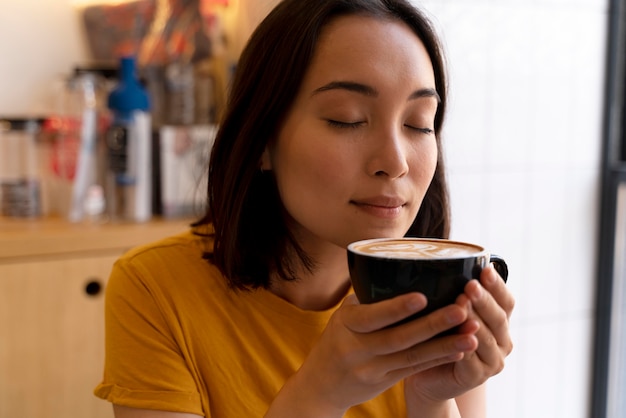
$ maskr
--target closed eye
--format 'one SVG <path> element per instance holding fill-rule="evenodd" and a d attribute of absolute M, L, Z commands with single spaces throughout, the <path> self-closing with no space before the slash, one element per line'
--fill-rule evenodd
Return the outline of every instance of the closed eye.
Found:
<path fill-rule="evenodd" d="M 434 130 L 430 128 L 420 128 L 409 125 L 404 125 L 408 128 L 415 131 L 428 135 L 430 135 L 434 133 Z"/>
<path fill-rule="evenodd" d="M 350 129 L 350 128 L 354 129 L 359 127 L 365 123 L 366 122 L 345 122 L 329 119 L 327 119 L 327 121 L 328 125 L 335 128 L 346 129 Z"/>

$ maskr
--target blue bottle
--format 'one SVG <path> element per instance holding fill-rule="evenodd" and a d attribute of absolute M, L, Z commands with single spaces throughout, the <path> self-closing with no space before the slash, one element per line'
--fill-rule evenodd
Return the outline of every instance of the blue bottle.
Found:
<path fill-rule="evenodd" d="M 108 105 L 113 117 L 112 123 L 107 133 L 107 166 L 106 197 L 107 211 L 111 220 L 116 220 L 142 222 L 150 219 L 152 215 L 152 174 L 151 151 L 151 124 L 150 103 L 148 93 L 140 83 L 137 75 L 135 59 L 131 57 L 123 57 L 121 61 L 119 83 L 109 94 Z"/>

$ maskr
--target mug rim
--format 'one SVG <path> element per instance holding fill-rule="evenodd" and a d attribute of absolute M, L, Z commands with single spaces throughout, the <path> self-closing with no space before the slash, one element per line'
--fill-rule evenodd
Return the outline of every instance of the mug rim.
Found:
<path fill-rule="evenodd" d="M 409 241 L 432 242 L 445 242 L 474 248 L 478 251 L 464 256 L 442 257 L 433 257 L 427 258 L 423 257 L 415 258 L 415 260 L 456 260 L 476 257 L 489 254 L 486 248 L 480 245 L 472 243 L 456 240 L 441 238 L 400 237 L 398 238 L 386 237 L 382 238 L 376 238 L 354 241 L 347 246 L 347 250 L 353 254 L 367 256 L 372 256 L 381 259 L 405 260 L 410 258 L 402 257 L 387 257 L 364 252 L 355 249 L 355 246 L 360 245 L 366 245 L 371 243 L 391 241 Z"/>

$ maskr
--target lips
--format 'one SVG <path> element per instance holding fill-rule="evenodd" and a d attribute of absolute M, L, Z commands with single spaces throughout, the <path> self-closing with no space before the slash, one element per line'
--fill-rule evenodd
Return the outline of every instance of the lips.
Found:
<path fill-rule="evenodd" d="M 378 217 L 387 218 L 392 218 L 399 215 L 406 204 L 405 200 L 398 197 L 388 196 L 376 196 L 376 197 L 357 199 L 351 201 L 350 203 L 354 205 L 359 209 L 367 213 Z"/>

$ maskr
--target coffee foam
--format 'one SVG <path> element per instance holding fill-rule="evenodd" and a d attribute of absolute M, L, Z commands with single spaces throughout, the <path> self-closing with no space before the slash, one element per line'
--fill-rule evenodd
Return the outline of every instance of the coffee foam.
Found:
<path fill-rule="evenodd" d="M 483 251 L 481 247 L 453 241 L 439 240 L 414 240 L 368 240 L 349 245 L 349 249 L 354 252 L 367 255 L 374 255 L 381 258 L 404 259 L 442 259 L 461 258 L 475 255 Z"/>

